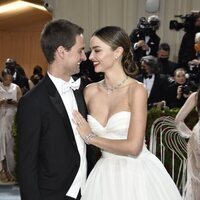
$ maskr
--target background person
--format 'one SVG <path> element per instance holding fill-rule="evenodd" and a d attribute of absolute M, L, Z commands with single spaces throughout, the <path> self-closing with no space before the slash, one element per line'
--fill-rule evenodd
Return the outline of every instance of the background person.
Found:
<path fill-rule="evenodd" d="M 180 46 L 178 54 L 178 63 L 179 67 L 184 67 L 184 68 L 188 73 L 189 69 L 188 62 L 192 60 L 196 57 L 196 53 L 194 48 L 195 40 L 195 34 L 198 32 L 200 32 L 200 13 L 191 13 L 190 19 L 187 25 L 184 30 L 185 30 L 185 34 L 183 36 Z"/>
<path fill-rule="evenodd" d="M 174 75 L 174 71 L 178 68 L 177 63 L 173 62 L 174 61 L 169 60 L 170 54 L 170 47 L 168 43 L 162 43 L 159 45 L 158 54 L 157 52 L 158 64 L 159 72 L 162 74 L 164 74 L 168 76 L 169 76 L 169 78 L 173 76 Z"/>
<path fill-rule="evenodd" d="M 141 74 L 138 75 L 134 78 L 137 80 L 141 82 L 146 86 L 148 94 L 148 109 L 149 109 L 153 107 L 163 108 L 165 105 L 166 91 L 169 84 L 167 77 L 168 76 L 159 73 L 157 58 L 153 56 L 143 56 L 141 60 Z"/>
<path fill-rule="evenodd" d="M 186 76 L 186 72 L 183 68 L 179 68 L 175 70 L 174 75 L 174 82 L 171 83 L 167 89 L 166 96 L 166 105 L 170 108 L 181 108 L 187 99 L 191 94 L 192 93 L 197 90 L 197 87 L 191 82 L 187 80 Z"/>
<path fill-rule="evenodd" d="M 196 107 L 199 117 L 200 111 L 200 92 L 198 89 L 198 91 L 191 94 L 177 115 L 175 121 L 180 134 L 184 137 L 189 138 L 189 140 L 187 146 L 187 175 L 186 192 L 184 195 L 183 199 L 186 200 L 196 200 L 200 199 L 200 168 L 200 139 L 199 141 L 200 135 L 200 124 L 199 120 L 192 130 L 190 130 L 184 121 L 190 112 Z"/>
<path fill-rule="evenodd" d="M 160 19 L 155 15 L 151 15 L 153 16 L 149 16 L 148 19 L 147 19 L 143 17 L 140 18 L 138 24 L 137 23 L 137 28 L 133 30 L 129 37 L 130 37 L 131 42 L 134 56 L 134 59 L 139 67 L 140 67 L 140 62 L 142 57 L 144 56 L 151 55 L 156 57 L 160 41 L 160 37 L 157 35 L 156 31 L 159 29 L 160 25 Z"/>
<path fill-rule="evenodd" d="M 12 134 L 12 128 L 14 121 L 15 115 L 17 110 L 17 106 L 18 102 L 22 95 L 20 88 L 16 84 L 12 83 L 13 79 L 12 74 L 8 69 L 4 69 L 2 72 L 2 82 L 0 82 L 0 178 L 2 182 L 7 182 L 12 181 L 16 178 L 14 178 L 15 174 L 15 167 L 14 148 L 13 150 L 14 144 L 14 140 Z"/>
<path fill-rule="evenodd" d="M 33 70 L 33 74 L 30 78 L 30 79 L 34 85 L 34 87 L 37 83 L 38 85 L 38 83 L 44 76 L 43 75 L 43 71 L 41 66 L 37 65 L 36 65 Z"/>

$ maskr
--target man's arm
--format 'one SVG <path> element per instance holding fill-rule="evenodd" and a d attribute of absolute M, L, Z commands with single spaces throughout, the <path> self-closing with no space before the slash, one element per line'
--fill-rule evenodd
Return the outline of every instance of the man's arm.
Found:
<path fill-rule="evenodd" d="M 25 98 L 21 98 L 18 105 L 17 118 L 18 144 L 18 152 L 19 154 L 18 159 L 19 181 L 21 197 L 22 200 L 40 200 L 40 194 L 38 184 L 38 154 L 39 144 L 41 121 L 39 113 L 39 109 L 35 105 L 31 99 Z"/>

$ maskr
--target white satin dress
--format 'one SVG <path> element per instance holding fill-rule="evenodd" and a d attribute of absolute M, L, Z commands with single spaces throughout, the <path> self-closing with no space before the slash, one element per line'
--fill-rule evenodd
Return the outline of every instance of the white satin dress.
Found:
<path fill-rule="evenodd" d="M 82 196 L 81 200 L 180 200 L 182 199 L 178 190 L 175 184 L 159 159 L 147 150 L 145 143 L 142 150 L 138 157 L 130 156 L 124 156 L 113 154 L 102 150 L 102 156 L 93 169 L 88 178 L 85 186 L 82 192 Z M 107 124 L 104 128 L 95 118 L 88 114 L 88 121 L 94 133 L 101 137 L 113 139 L 123 139 L 127 138 L 128 131 L 131 113 L 126 111 L 122 111 L 115 114 L 109 119 Z"/>

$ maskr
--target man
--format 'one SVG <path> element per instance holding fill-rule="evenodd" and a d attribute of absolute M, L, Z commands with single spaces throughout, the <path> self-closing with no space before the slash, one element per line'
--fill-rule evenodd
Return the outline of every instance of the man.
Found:
<path fill-rule="evenodd" d="M 134 29 L 130 35 L 130 39 L 132 43 L 133 47 L 134 60 L 139 64 L 140 61 L 143 56 L 152 55 L 156 57 L 160 41 L 160 37 L 157 35 L 156 31 L 159 29 L 160 25 L 160 19 L 155 15 L 151 15 L 153 16 L 149 16 L 147 20 L 144 17 L 140 18 L 139 22 L 136 29 Z"/>
<path fill-rule="evenodd" d="M 190 70 L 188 64 L 189 61 L 193 60 L 196 56 L 196 52 L 194 47 L 195 41 L 195 37 L 196 33 L 200 32 L 200 14 L 199 12 L 195 13 L 196 12 L 192 13 L 192 11 L 189 19 L 190 19 L 188 23 L 184 22 L 188 25 L 184 28 L 185 33 L 183 36 L 178 54 L 178 63 L 179 67 L 184 68 L 187 72 Z"/>
<path fill-rule="evenodd" d="M 80 78 L 76 82 L 72 77 L 73 74 L 79 73 L 79 66 L 82 61 L 86 59 L 84 48 L 83 29 L 69 21 L 60 19 L 52 21 L 46 24 L 41 35 L 41 46 L 45 56 L 49 64 L 47 73 L 37 86 L 23 97 L 19 103 L 17 116 L 17 120 L 19 139 L 19 181 L 21 197 L 22 200 L 57 200 L 80 199 L 80 190 L 85 183 L 87 172 L 87 168 L 90 168 L 92 159 L 88 155 L 92 153 L 88 146 L 86 151 L 86 146 L 76 130 L 75 125 L 72 121 L 72 114 L 73 110 L 78 110 L 86 117 L 86 108 L 82 93 L 83 86 L 79 84 Z M 88 159 L 87 164 L 86 153 Z"/>
<path fill-rule="evenodd" d="M 158 60 L 158 64 L 159 72 L 162 74 L 164 74 L 171 77 L 173 76 L 174 72 L 177 68 L 177 63 L 173 62 L 174 61 L 169 60 L 170 54 L 170 47 L 168 43 L 161 43 L 159 46 L 158 54 L 157 56 Z"/>
<path fill-rule="evenodd" d="M 136 80 L 140 81 L 141 82 L 146 86 L 148 93 L 148 109 L 149 109 L 156 106 L 156 107 L 161 108 L 164 106 L 165 106 L 165 99 L 166 91 L 168 84 L 169 84 L 166 76 L 162 74 L 159 74 L 158 66 L 157 65 L 157 61 L 156 57 L 149 55 L 151 56 L 146 56 L 142 57 L 141 62 L 141 74 L 140 74 L 136 76 Z"/>

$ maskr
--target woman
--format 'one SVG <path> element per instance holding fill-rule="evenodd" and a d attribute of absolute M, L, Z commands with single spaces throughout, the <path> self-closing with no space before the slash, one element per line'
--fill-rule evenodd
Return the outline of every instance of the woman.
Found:
<path fill-rule="evenodd" d="M 178 113 L 175 120 L 177 125 L 177 127 L 180 133 L 183 137 L 189 138 L 187 149 L 188 160 L 187 161 L 187 181 L 185 190 L 186 192 L 184 196 L 184 200 L 199 200 L 200 198 L 200 131 L 199 122 L 194 126 L 193 130 L 190 130 L 184 122 L 185 119 L 188 115 L 195 107 L 196 106 L 198 113 L 199 116 L 200 112 L 200 90 L 197 90 L 199 91 L 192 93 Z"/>
<path fill-rule="evenodd" d="M 17 109 L 17 104 L 19 100 L 22 95 L 20 88 L 16 84 L 12 83 L 13 78 L 11 73 L 8 68 L 3 70 L 2 75 L 2 82 L 0 82 L 0 180 L 3 182 L 13 181 L 14 179 L 13 175 L 15 164 L 13 150 L 13 145 L 12 130 L 12 126 L 14 121 L 14 117 Z"/>
<path fill-rule="evenodd" d="M 102 152 L 102 156 L 95 166 L 88 179 L 85 187 L 82 193 L 82 200 L 153 200 L 157 199 L 168 200 L 180 200 L 181 197 L 174 183 L 160 161 L 152 154 L 148 151 L 144 143 L 144 138 L 146 125 L 147 109 L 147 92 L 143 84 L 131 78 L 135 70 L 131 50 L 131 44 L 127 34 L 119 27 L 108 26 L 96 31 L 93 35 L 90 42 L 91 49 L 90 60 L 92 60 L 95 68 L 95 72 L 104 72 L 105 79 L 97 83 L 90 84 L 85 90 L 84 94 L 89 113 L 88 118 L 88 124 L 85 120 L 78 112 L 74 111 L 74 120 L 77 125 L 77 129 L 80 134 L 87 144 L 91 144 L 100 148 Z"/>
<path fill-rule="evenodd" d="M 186 75 L 186 71 L 182 68 L 177 68 L 174 73 L 174 82 L 169 85 L 166 94 L 166 104 L 170 109 L 173 108 L 178 108 L 182 107 L 185 102 L 192 92 L 192 91 L 196 91 L 197 88 L 196 87 L 193 83 L 194 82 L 187 81 Z"/>

